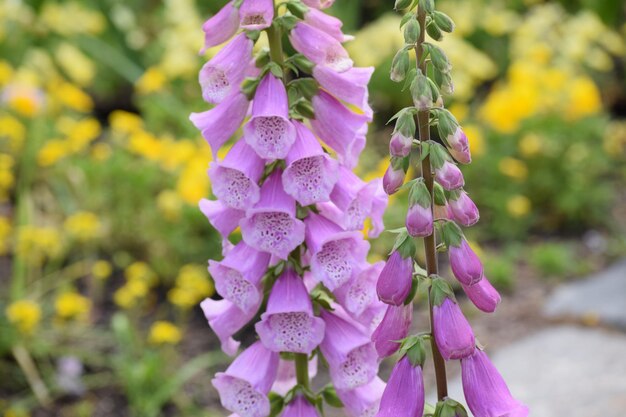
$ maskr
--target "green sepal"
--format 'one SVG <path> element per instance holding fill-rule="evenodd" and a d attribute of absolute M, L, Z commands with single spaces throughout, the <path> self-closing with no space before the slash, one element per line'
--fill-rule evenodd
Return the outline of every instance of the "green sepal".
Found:
<path fill-rule="evenodd" d="M 409 71 L 410 63 L 408 50 L 405 48 L 401 48 L 395 55 L 392 62 L 390 73 L 390 79 L 395 82 L 400 82 L 404 80 L 408 71 Z"/>
<path fill-rule="evenodd" d="M 245 78 L 240 87 L 242 92 L 249 99 L 247 100 L 251 100 L 253 99 L 261 79 L 257 78 L 248 77 L 246 78 Z"/>
<path fill-rule="evenodd" d="M 443 303 L 446 298 L 450 298 L 452 301 L 456 302 L 453 290 L 447 282 L 438 276 L 437 276 L 432 279 L 430 291 L 431 299 L 433 306 L 439 306 Z"/>
<path fill-rule="evenodd" d="M 269 71 L 270 72 L 277 78 L 283 78 L 283 71 L 280 65 L 272 61 L 267 64 L 263 70 L 263 75 Z"/>
<path fill-rule="evenodd" d="M 385 230 L 385 232 L 395 234 L 403 233 L 404 231 L 406 234 L 406 227 L 400 227 L 400 228 Z"/>
<path fill-rule="evenodd" d="M 434 190 L 433 188 L 434 200 L 435 204 L 439 206 L 445 206 L 445 205 L 447 201 L 445 194 L 445 192 L 442 186 L 436 182 L 434 182 Z"/>
<path fill-rule="evenodd" d="M 390 160 L 390 164 L 394 170 L 395 171 L 397 171 L 401 169 L 406 173 L 408 170 L 410 162 L 410 157 L 408 156 L 406 157 L 391 157 Z"/>
<path fill-rule="evenodd" d="M 270 404 L 270 412 L 269 417 L 275 417 L 279 415 L 282 411 L 285 405 L 285 401 L 283 397 L 278 394 L 274 392 L 269 392 L 268 396 Z"/>
<path fill-rule="evenodd" d="M 295 16 L 290 14 L 286 14 L 284 15 L 279 17 L 275 19 L 275 23 L 276 22 L 286 31 L 291 31 L 300 20 Z"/>
<path fill-rule="evenodd" d="M 399 235 L 394 246 L 399 253 L 403 259 L 411 258 L 411 259 L 415 256 L 416 248 L 415 244 L 412 238 L 408 234 L 403 237 Z M 401 239 L 400 243 L 397 241 Z"/>
<path fill-rule="evenodd" d="M 418 276 L 412 275 L 412 277 L 411 288 L 404 302 L 404 305 L 407 305 L 411 303 L 415 297 L 417 293 L 419 285 L 419 280 Z"/>
<path fill-rule="evenodd" d="M 311 100 L 314 96 L 318 94 L 319 90 L 319 85 L 314 78 L 299 78 L 289 82 L 288 87 L 296 89 L 300 94 L 302 96 L 309 100 Z"/>
<path fill-rule="evenodd" d="M 431 146 L 428 140 L 425 142 L 421 142 L 420 147 L 420 162 L 422 162 L 430 153 Z"/>
<path fill-rule="evenodd" d="M 434 110 L 434 114 L 435 114 L 437 118 L 437 122 L 438 132 L 441 139 L 447 144 L 447 136 L 454 134 L 458 126 L 458 122 L 449 110 L 443 108 Z"/>
<path fill-rule="evenodd" d="M 431 196 L 422 178 L 412 183 L 412 185 L 409 191 L 408 199 L 409 207 L 411 207 L 418 204 L 422 207 L 427 208 L 431 206 Z"/>
<path fill-rule="evenodd" d="M 420 27 L 419 23 L 416 18 L 412 18 L 414 19 L 409 19 L 404 28 L 404 40 L 406 44 L 411 45 L 415 45 L 418 40 L 420 32 Z"/>
<path fill-rule="evenodd" d="M 454 201 L 458 200 L 460 196 L 463 189 L 462 188 L 460 189 L 452 190 L 447 192 L 448 198 L 448 200 L 454 200 Z"/>
<path fill-rule="evenodd" d="M 259 39 L 261 31 L 257 30 L 248 30 L 244 33 L 246 33 L 246 37 L 254 42 L 255 42 Z"/>
<path fill-rule="evenodd" d="M 399 111 L 390 118 L 386 124 L 388 124 L 395 120 L 399 118 L 403 113 L 408 112 L 413 115 L 416 114 L 416 109 L 413 107 L 405 107 Z"/>
<path fill-rule="evenodd" d="M 301 54 L 295 54 L 286 60 L 286 63 L 292 63 L 302 71 L 306 73 L 311 74 L 313 69 L 315 65 L 309 60 Z"/>
<path fill-rule="evenodd" d="M 468 416 L 467 412 L 463 406 L 458 402 L 450 398 L 447 398 L 443 401 L 438 402 L 434 413 L 432 417 L 466 417 Z"/>
<path fill-rule="evenodd" d="M 429 14 L 433 13 L 434 9 L 434 0 L 420 0 L 420 4 L 428 14 Z"/>
<path fill-rule="evenodd" d="M 426 27 L 426 31 L 431 38 L 437 41 L 440 41 L 443 37 L 443 35 L 441 31 L 433 21 L 432 21 L 428 23 Z"/>
<path fill-rule="evenodd" d="M 459 247 L 464 239 L 463 233 L 459 226 L 453 221 L 445 221 L 441 227 L 441 232 L 443 240 L 445 244 L 448 248 L 452 246 Z"/>
<path fill-rule="evenodd" d="M 304 15 L 309 11 L 309 8 L 304 4 L 300 1 L 290 1 L 286 3 L 286 5 L 287 9 L 295 16 L 300 19 L 304 19 Z"/>
<path fill-rule="evenodd" d="M 331 291 L 327 289 L 324 285 L 320 283 L 311 291 L 310 295 L 313 302 L 318 304 L 323 308 L 329 311 L 333 311 L 332 303 L 336 301 Z"/>
<path fill-rule="evenodd" d="M 244 0 L 233 0 L 233 7 L 237 9 L 239 9 Z"/>
<path fill-rule="evenodd" d="M 405 9 L 411 5 L 412 1 L 413 0 L 396 0 L 394 5 L 394 9 L 396 10 L 400 10 Z"/>
<path fill-rule="evenodd" d="M 397 250 L 398 250 L 401 245 L 407 240 L 411 240 L 406 230 L 404 230 L 399 233 L 389 254 L 390 255 Z"/>
<path fill-rule="evenodd" d="M 418 366 L 423 367 L 426 357 L 424 342 L 424 337 L 419 336 L 415 344 L 408 349 L 406 354 L 409 360 L 414 367 Z"/>
<path fill-rule="evenodd" d="M 292 105 L 293 109 L 297 114 L 309 119 L 315 119 L 315 115 L 313 106 L 312 106 L 311 102 L 303 98 L 298 100 Z"/>
<path fill-rule="evenodd" d="M 433 99 L 432 92 L 428 83 L 428 79 L 420 70 L 416 76 L 413 80 L 410 87 L 411 94 L 415 107 L 419 110 L 428 110 L 432 105 Z"/>
<path fill-rule="evenodd" d="M 434 21 L 438 28 L 445 32 L 450 33 L 454 31 L 455 25 L 453 21 L 449 16 L 444 13 L 440 11 L 434 11 L 432 15 Z"/>
<path fill-rule="evenodd" d="M 340 398 L 339 398 L 335 389 L 332 384 L 327 384 L 321 392 L 321 396 L 328 405 L 338 408 L 342 408 L 344 405 Z"/>
<path fill-rule="evenodd" d="M 433 66 L 443 73 L 449 73 L 452 67 L 445 53 L 442 49 L 435 45 L 429 45 L 430 55 Z"/>
<path fill-rule="evenodd" d="M 414 262 L 413 269 L 414 269 L 413 274 L 413 276 L 415 276 L 419 278 L 425 279 L 429 278 L 427 276 L 427 271 L 423 268 L 416 262 Z"/>
<path fill-rule="evenodd" d="M 401 30 L 403 26 L 410 20 L 415 17 L 415 13 L 411 12 L 406 12 L 401 19 L 400 24 L 400 25 Z"/>
<path fill-rule="evenodd" d="M 407 108 L 404 109 L 399 112 L 401 113 L 397 119 L 394 129 L 394 133 L 399 132 L 406 137 L 415 137 L 416 127 L 415 120 L 413 112 Z"/>
<path fill-rule="evenodd" d="M 438 169 L 443 165 L 445 161 L 449 159 L 448 152 L 445 147 L 435 142 L 433 142 L 430 149 L 430 158 L 433 169 Z"/>
<path fill-rule="evenodd" d="M 256 54 L 255 59 L 255 66 L 258 68 L 264 68 L 271 60 L 271 59 L 268 48 L 263 48 Z"/>
<path fill-rule="evenodd" d="M 435 83 L 429 78 L 427 78 L 429 87 L 431 91 L 431 94 L 433 98 L 433 102 L 436 102 L 438 99 L 440 95 L 440 93 L 439 89 Z"/>
<path fill-rule="evenodd" d="M 407 74 L 402 88 L 401 91 L 403 92 L 408 88 L 410 88 L 410 86 L 415 78 L 417 74 L 417 69 L 413 67 L 412 67 Z"/>

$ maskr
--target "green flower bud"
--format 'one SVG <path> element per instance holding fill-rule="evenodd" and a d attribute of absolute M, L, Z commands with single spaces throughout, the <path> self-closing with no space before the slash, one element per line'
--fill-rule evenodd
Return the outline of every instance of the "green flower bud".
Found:
<path fill-rule="evenodd" d="M 411 18 L 404 27 L 404 39 L 406 44 L 413 45 L 417 43 L 419 36 L 420 30 L 420 26 L 418 21 L 414 18 Z"/>
<path fill-rule="evenodd" d="M 441 30 L 440 30 L 435 23 L 431 21 L 426 27 L 426 31 L 431 38 L 437 41 L 440 41 L 443 37 Z"/>
<path fill-rule="evenodd" d="M 404 48 L 397 52 L 393 59 L 390 73 L 390 77 L 392 81 L 397 82 L 401 82 L 405 77 L 409 69 L 410 64 L 408 50 Z"/>
<path fill-rule="evenodd" d="M 411 84 L 410 89 L 411 93 L 414 103 L 415 107 L 419 110 L 428 110 L 432 105 L 433 100 L 432 91 L 429 84 L 427 77 L 423 74 L 419 72 Z"/>
<path fill-rule="evenodd" d="M 395 3 L 394 8 L 395 10 L 399 10 L 404 9 L 410 6 L 412 2 L 412 0 L 396 0 Z"/>
<path fill-rule="evenodd" d="M 420 3 L 424 9 L 428 14 L 430 14 L 434 12 L 434 0 L 421 0 Z"/>
<path fill-rule="evenodd" d="M 455 25 L 451 18 L 444 13 L 439 11 L 433 11 L 433 19 L 438 28 L 445 32 L 450 33 L 455 29 Z"/>

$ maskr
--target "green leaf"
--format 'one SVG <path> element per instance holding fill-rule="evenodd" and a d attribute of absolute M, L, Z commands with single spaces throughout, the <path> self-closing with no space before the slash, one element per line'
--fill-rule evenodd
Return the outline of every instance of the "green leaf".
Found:
<path fill-rule="evenodd" d="M 268 395 L 270 403 L 270 412 L 269 416 L 274 417 L 278 416 L 282 411 L 284 407 L 285 402 L 283 397 L 274 392 L 270 392 Z"/>
<path fill-rule="evenodd" d="M 344 406 L 341 400 L 338 396 L 336 390 L 332 384 L 327 384 L 324 388 L 321 393 L 323 398 L 326 403 L 333 407 L 340 408 Z"/>

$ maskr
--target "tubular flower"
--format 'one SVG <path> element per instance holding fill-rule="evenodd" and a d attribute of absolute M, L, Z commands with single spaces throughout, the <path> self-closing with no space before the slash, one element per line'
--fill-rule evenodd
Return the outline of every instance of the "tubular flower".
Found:
<path fill-rule="evenodd" d="M 211 329 L 218 337 L 221 343 L 221 347 L 224 352 L 231 356 L 235 355 L 240 344 L 233 339 L 233 335 L 243 328 L 244 325 L 251 320 L 260 304 L 260 303 L 249 309 L 250 313 L 245 313 L 230 301 L 224 299 L 218 301 L 207 298 L 200 305 Z"/>
<path fill-rule="evenodd" d="M 372 340 L 375 344 L 376 350 L 381 358 L 390 356 L 396 352 L 400 347 L 399 341 L 406 337 L 408 334 L 412 319 L 413 307 L 411 303 L 403 306 L 397 306 L 389 305 L 382 320 L 372 335 Z"/>
<path fill-rule="evenodd" d="M 483 268 L 482 264 L 477 256 L 464 238 L 463 238 L 458 246 L 451 245 L 449 248 L 449 255 L 451 268 L 454 275 L 461 284 L 469 286 L 476 284 L 482 279 L 483 273 Z"/>
<path fill-rule="evenodd" d="M 240 25 L 243 29 L 250 30 L 261 30 L 267 28 L 271 25 L 274 15 L 274 5 L 273 0 L 244 0 L 239 10 Z"/>
<path fill-rule="evenodd" d="M 329 68 L 322 65 L 318 65 L 313 68 L 313 75 L 322 88 L 344 102 L 354 105 L 361 109 L 370 121 L 373 114 L 368 102 L 369 95 L 367 86 L 374 70 L 373 67 L 360 68 L 354 67 L 344 72 L 340 73 L 336 72 Z"/>
<path fill-rule="evenodd" d="M 433 307 L 433 329 L 436 342 L 440 352 L 444 359 L 448 360 L 453 359 L 461 359 L 472 354 L 475 347 L 475 341 L 474 334 L 466 318 L 465 318 L 458 305 L 452 298 L 444 297 L 439 305 L 436 300 Z"/>
<path fill-rule="evenodd" d="M 352 390 L 338 390 L 337 393 L 344 405 L 345 411 L 348 417 L 367 417 L 372 416 L 377 412 L 384 389 L 386 385 L 378 376 L 367 384 L 356 388 Z"/>
<path fill-rule="evenodd" d="M 221 44 L 231 38 L 235 33 L 239 27 L 239 15 L 238 11 L 233 5 L 233 1 L 230 1 L 216 14 L 210 18 L 203 24 L 202 29 L 205 33 L 205 38 L 204 45 L 199 54 L 204 54 L 207 49 Z"/>
<path fill-rule="evenodd" d="M 477 283 L 470 286 L 462 285 L 463 289 L 468 297 L 479 310 L 489 313 L 494 312 L 501 300 L 501 298 L 497 290 L 492 285 L 487 278 L 483 276 L 483 278 Z"/>
<path fill-rule="evenodd" d="M 415 253 L 415 246 L 411 238 L 407 238 L 398 249 L 393 252 L 387 261 L 379 277 L 377 284 L 377 293 L 380 300 L 387 304 L 398 306 L 403 304 L 410 292 L 412 284 L 413 262 L 413 257 Z"/>
<path fill-rule="evenodd" d="M 291 43 L 295 49 L 315 64 L 326 66 L 337 72 L 343 72 L 348 70 L 353 67 L 353 62 L 349 57 L 348 53 L 337 39 L 321 30 L 307 23 L 298 22 L 292 30 L 290 36 Z"/>
<path fill-rule="evenodd" d="M 302 395 L 298 395 L 286 406 L 281 416 L 284 417 L 320 417 L 315 407 Z"/>
<path fill-rule="evenodd" d="M 421 366 L 414 366 L 409 359 L 408 356 L 404 356 L 394 367 L 381 399 L 380 408 L 375 417 L 421 416 L 423 414 L 425 397 L 422 370 Z"/>
<path fill-rule="evenodd" d="M 472 226 L 478 222 L 480 216 L 477 207 L 467 194 L 466 192 L 461 190 L 461 191 L 452 192 L 448 201 L 450 209 L 455 220 L 460 224 L 466 227 Z"/>

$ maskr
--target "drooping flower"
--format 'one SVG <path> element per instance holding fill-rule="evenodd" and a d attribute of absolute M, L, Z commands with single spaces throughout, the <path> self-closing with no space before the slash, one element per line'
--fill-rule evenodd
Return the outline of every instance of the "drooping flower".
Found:
<path fill-rule="evenodd" d="M 442 165 L 435 169 L 435 178 L 438 183 L 443 186 L 444 189 L 449 190 L 454 190 L 460 188 L 464 185 L 464 179 L 462 173 L 458 167 L 453 163 L 449 161 L 444 161 Z"/>
<path fill-rule="evenodd" d="M 281 415 L 281 417 L 320 417 L 316 409 L 302 394 L 298 395 L 286 406 Z"/>
<path fill-rule="evenodd" d="M 398 417 L 400 416 L 415 417 L 423 415 L 425 397 L 422 370 L 421 366 L 414 366 L 406 355 L 397 362 L 393 369 L 382 396 L 379 410 L 375 417 Z"/>
<path fill-rule="evenodd" d="M 471 157 L 468 138 L 461 128 L 462 127 L 457 127 L 455 131 L 447 136 L 446 140 L 450 148 L 449 147 L 450 152 L 455 159 L 461 163 L 465 164 L 469 164 L 471 161 Z"/>
<path fill-rule="evenodd" d="M 350 281 L 335 290 L 334 294 L 341 305 L 351 316 L 357 319 L 362 315 L 373 302 L 377 301 L 376 292 L 376 282 L 385 263 L 381 261 L 371 265 L 365 264 L 358 266 L 359 272 L 354 274 Z"/>
<path fill-rule="evenodd" d="M 371 120 L 373 112 L 368 102 L 369 95 L 367 86 L 369 82 L 374 69 L 373 67 L 354 67 L 344 72 L 339 73 L 323 65 L 314 66 L 312 74 L 318 82 L 320 86 L 337 98 L 360 108 L 368 118 L 368 120 Z"/>
<path fill-rule="evenodd" d="M 415 246 L 411 238 L 406 238 L 402 244 L 390 256 L 380 274 L 377 284 L 377 293 L 380 300 L 387 304 L 398 306 L 402 305 L 405 301 L 410 292 L 412 284 L 413 262 L 413 258 L 415 251 Z"/>
<path fill-rule="evenodd" d="M 282 396 L 287 395 L 287 392 L 297 385 L 297 380 L 295 362 L 291 360 L 280 359 L 279 361 L 276 379 L 270 390 Z M 308 371 L 309 379 L 313 379 L 317 374 L 318 362 L 317 355 L 316 355 L 308 361 Z"/>
<path fill-rule="evenodd" d="M 262 314 L 261 319 L 255 326 L 257 332 L 264 345 L 269 349 L 276 352 L 311 353 L 323 339 L 325 325 L 323 320 L 313 315 L 312 303 L 306 288 L 301 278 L 291 269 L 287 269 L 278 279 L 273 286 L 267 305 L 266 311 Z"/>
<path fill-rule="evenodd" d="M 348 168 L 354 168 L 363 149 L 365 144 L 364 134 L 362 130 L 367 128 L 368 116 L 354 113 L 332 96 L 321 89 L 317 95 L 313 97 L 312 102 L 316 119 L 311 120 L 311 124 L 314 132 L 329 146 L 336 151 L 340 162 Z"/>
<path fill-rule="evenodd" d="M 272 23 L 274 15 L 274 7 L 273 0 L 244 0 L 240 7 L 239 12 L 240 26 L 244 29 L 253 31 L 256 30 L 261 30 L 269 27 Z"/>
<path fill-rule="evenodd" d="M 323 31 L 307 23 L 302 22 L 298 22 L 292 30 L 289 37 L 292 45 L 295 49 L 315 64 L 326 66 L 337 72 L 342 72 L 352 68 L 353 63 L 348 54 L 339 41 Z"/>
<path fill-rule="evenodd" d="M 283 82 L 272 74 L 268 72 L 258 85 L 253 102 L 251 118 L 244 127 L 244 137 L 246 141 L 258 154 L 262 158 L 273 160 L 285 158 L 296 138 L 296 131 L 288 116 L 289 111 L 287 94 Z"/>
<path fill-rule="evenodd" d="M 202 212 L 207 218 L 212 226 L 220 233 L 223 239 L 227 239 L 230 234 L 237 228 L 240 220 L 244 218 L 245 214 L 243 210 L 234 209 L 225 205 L 221 202 L 207 199 L 202 199 L 199 203 L 199 207 Z"/>
<path fill-rule="evenodd" d="M 462 382 L 465 398 L 470 409 L 475 417 L 527 417 L 529 412 L 527 407 L 515 399 L 511 394 L 504 380 L 495 367 L 491 362 L 485 352 L 476 348 L 474 354 L 461 360 Z"/>
<path fill-rule="evenodd" d="M 343 34 L 341 29 L 343 25 L 340 19 L 325 13 L 315 8 L 310 8 L 304 15 L 304 21 L 311 26 L 320 30 L 334 38 L 341 43 L 353 39 L 353 37 L 348 35 Z"/>
<path fill-rule="evenodd" d="M 450 245 L 448 249 L 451 268 L 454 275 L 461 284 L 469 286 L 473 285 L 479 282 L 483 275 L 483 267 L 478 257 L 471 248 L 465 239 L 461 239 L 459 246 Z"/>
<path fill-rule="evenodd" d="M 337 393 L 344 405 L 344 409 L 348 417 L 371 417 L 377 412 L 384 389 L 386 384 L 379 377 L 375 377 L 368 384 L 349 390 L 337 390 Z"/>
<path fill-rule="evenodd" d="M 409 158 L 404 158 L 392 157 L 389 165 L 383 177 L 383 187 L 385 192 L 389 195 L 391 195 L 397 192 L 403 184 L 406 175 L 407 167 L 405 161 Z"/>
<path fill-rule="evenodd" d="M 463 289 L 468 297 L 479 310 L 488 313 L 494 312 L 501 300 L 501 298 L 497 290 L 492 285 L 484 275 L 483 278 L 477 283 L 470 286 L 462 285 Z"/>
<path fill-rule="evenodd" d="M 275 170 L 265 181 L 261 188 L 261 196 L 259 201 L 253 208 L 246 210 L 246 217 L 240 223 L 243 239 L 249 245 L 258 250 L 267 252 L 281 259 L 286 259 L 290 252 L 304 241 L 304 223 L 296 217 L 296 201 L 284 191 L 282 183 L 280 170 Z"/>
<path fill-rule="evenodd" d="M 217 373 L 211 382 L 219 393 L 222 406 L 241 417 L 267 417 L 270 412 L 270 404 L 267 395 L 277 375 L 279 355 L 265 348 L 261 342 L 256 342 L 238 356 L 225 371 Z"/>
<path fill-rule="evenodd" d="M 216 156 L 219 149 L 238 129 L 246 116 L 249 106 L 249 102 L 245 95 L 239 92 L 236 92 L 226 98 L 212 109 L 201 113 L 192 113 L 189 118 L 195 126 L 200 131 L 211 147 L 214 157 Z"/>
<path fill-rule="evenodd" d="M 407 305 L 395 306 L 391 305 L 387 306 L 385 314 L 381 322 L 372 334 L 372 341 L 374 342 L 377 353 L 382 358 L 390 356 L 396 352 L 400 347 L 399 341 L 407 336 L 412 319 L 413 309 L 412 302 Z"/>
<path fill-rule="evenodd" d="M 227 46 L 222 49 L 209 61 L 203 66 L 199 74 L 199 82 L 201 86 L 204 100 L 210 103 L 215 104 L 219 103 L 232 93 L 234 89 L 238 88 L 244 78 L 247 67 L 246 62 L 251 60 L 253 42 L 247 37 L 245 33 L 241 33 L 234 38 Z"/>
<path fill-rule="evenodd" d="M 230 1 L 216 14 L 210 18 L 203 24 L 202 28 L 205 33 L 205 39 L 203 48 L 200 50 L 200 54 L 204 54 L 207 49 L 221 44 L 231 38 L 236 32 L 239 27 L 239 15 L 238 11 L 233 5 L 233 1 Z"/>
<path fill-rule="evenodd" d="M 286 157 L 286 163 L 287 167 L 283 173 L 283 184 L 286 192 L 293 197 L 303 206 L 330 200 L 330 194 L 338 180 L 338 165 L 323 149 L 310 130 L 302 122 L 293 121 L 296 131 L 296 140 Z"/>
<path fill-rule="evenodd" d="M 346 232 L 340 226 L 320 215 L 311 212 L 305 220 L 306 228 L 306 243 L 311 255 L 311 270 L 316 278 L 332 291 L 349 281 L 356 267 L 365 261 L 365 257 L 369 249 L 369 243 L 363 239 L 359 232 Z"/>
<path fill-rule="evenodd" d="M 213 192 L 219 200 L 230 207 L 240 210 L 244 210 L 251 207 L 259 201 L 260 195 L 260 190 L 258 182 L 263 173 L 265 162 L 243 141 L 239 140 L 233 146 L 223 161 L 212 161 L 209 166 L 208 174 L 211 179 L 211 184 Z"/>
<path fill-rule="evenodd" d="M 231 302 L 244 312 L 248 314 L 256 312 L 261 301 L 262 295 L 259 287 L 261 279 L 265 273 L 271 256 L 264 252 L 260 252 L 252 248 L 242 241 L 229 251 L 221 262 L 210 260 L 208 269 L 215 283 L 215 287 L 220 295 Z"/>
<path fill-rule="evenodd" d="M 235 355 L 240 344 L 240 342 L 235 341 L 232 336 L 242 328 L 247 322 L 251 320 L 259 307 L 260 303 L 254 308 L 249 309 L 250 313 L 245 313 L 230 301 L 224 299 L 218 301 L 207 298 L 200 305 L 211 329 L 218 337 L 221 343 L 221 348 L 227 355 L 231 356 Z"/>
<path fill-rule="evenodd" d="M 474 202 L 470 198 L 465 191 L 461 190 L 462 191 L 452 192 L 448 201 L 450 208 L 455 220 L 463 226 L 468 227 L 477 223 L 479 219 L 479 212 Z"/>
<path fill-rule="evenodd" d="M 356 323 L 340 317 L 336 314 L 323 310 L 321 316 L 326 324 L 325 336 L 320 346 L 321 351 L 329 365 L 331 378 L 336 389 L 352 389 L 367 384 L 376 376 L 378 369 L 378 358 L 374 347 L 364 329 Z"/>
<path fill-rule="evenodd" d="M 431 196 L 423 181 L 415 181 L 411 187 L 409 193 L 409 206 L 405 221 L 406 228 L 409 235 L 415 237 L 424 237 L 433 234 L 433 216 L 431 208 Z"/>
<path fill-rule="evenodd" d="M 434 303 L 433 310 L 433 330 L 436 342 L 442 357 L 447 360 L 454 359 L 462 359 L 472 354 L 475 347 L 475 341 L 474 334 L 467 320 L 454 300 L 448 297 L 442 297 L 440 304 Z"/>
<path fill-rule="evenodd" d="M 332 6 L 333 5 L 335 0 L 303 0 L 303 3 L 307 5 L 308 6 L 313 7 L 319 9 L 325 9 Z"/>

